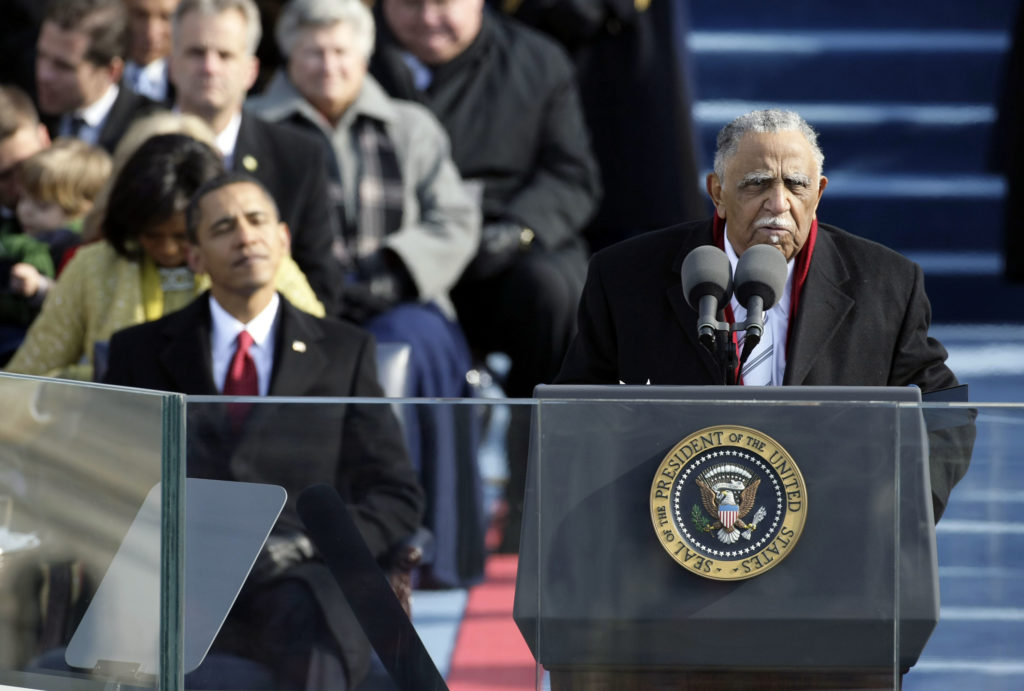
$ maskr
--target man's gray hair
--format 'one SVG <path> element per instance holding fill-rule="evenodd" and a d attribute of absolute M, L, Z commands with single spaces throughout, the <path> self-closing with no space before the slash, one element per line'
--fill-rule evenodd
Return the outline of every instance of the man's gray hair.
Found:
<path fill-rule="evenodd" d="M 181 22 L 186 15 L 193 12 L 197 12 L 203 16 L 214 16 L 230 10 L 239 11 L 243 16 L 246 23 L 246 51 L 249 56 L 254 56 L 262 35 L 262 30 L 260 14 L 254 0 L 181 0 L 173 15 L 173 40 L 177 44 Z"/>
<path fill-rule="evenodd" d="M 299 31 L 310 28 L 327 28 L 339 23 L 348 25 L 353 31 L 355 38 L 355 47 L 368 61 L 374 49 L 375 31 L 373 14 L 361 0 L 292 0 L 283 9 L 276 26 L 275 34 L 279 48 L 284 56 L 290 57 Z"/>
<path fill-rule="evenodd" d="M 801 132 L 810 145 L 817 167 L 818 177 L 823 173 L 824 155 L 817 142 L 817 134 L 805 120 L 796 112 L 777 109 L 767 109 L 747 113 L 736 118 L 721 129 L 717 137 L 717 147 L 714 159 L 714 171 L 720 181 L 724 179 L 725 162 L 736 152 L 739 142 L 745 134 L 750 132 L 761 133 L 773 133 L 789 131 Z"/>

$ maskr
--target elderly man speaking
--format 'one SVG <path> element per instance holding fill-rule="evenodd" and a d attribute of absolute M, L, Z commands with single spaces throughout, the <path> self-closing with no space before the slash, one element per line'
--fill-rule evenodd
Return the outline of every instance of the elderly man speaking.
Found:
<path fill-rule="evenodd" d="M 828 182 L 822 173 L 824 157 L 812 128 L 795 112 L 767 110 L 742 115 L 720 130 L 713 172 L 707 176 L 707 189 L 716 209 L 715 217 L 648 233 L 615 245 L 593 256 L 579 311 L 579 330 L 555 383 L 702 385 L 725 384 L 723 369 L 698 341 L 696 312 L 686 303 L 679 275 L 685 256 L 702 245 L 715 245 L 726 252 L 735 273 L 738 257 L 755 245 L 777 246 L 787 261 L 785 287 L 777 304 L 766 312 L 764 336 L 747 361 L 762 360 L 766 365 L 755 374 L 743 370 L 742 384 L 796 385 L 919 386 L 925 393 L 958 385 L 954 375 L 945 364 L 946 350 L 928 335 L 930 311 L 920 267 L 890 249 L 818 221 L 815 213 Z M 937 520 L 952 488 L 966 470 L 965 462 L 937 467 L 933 460 L 933 500 Z M 746 314 L 734 297 L 729 307 L 734 321 L 742 321 Z"/>

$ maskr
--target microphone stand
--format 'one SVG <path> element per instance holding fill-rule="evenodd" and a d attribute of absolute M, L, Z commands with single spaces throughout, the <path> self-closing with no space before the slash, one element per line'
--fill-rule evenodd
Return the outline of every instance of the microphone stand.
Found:
<path fill-rule="evenodd" d="M 730 328 L 719 331 L 717 335 L 718 347 L 716 358 L 720 364 L 723 370 L 724 381 L 727 386 L 732 385 L 737 385 L 737 356 L 732 337 L 732 329 L 730 324 Z"/>
<path fill-rule="evenodd" d="M 724 311 L 720 310 L 716 316 L 717 321 L 714 325 L 714 335 L 713 339 L 701 337 L 700 341 L 709 351 L 721 369 L 724 385 L 734 385 L 738 384 L 736 373 L 738 362 L 736 350 L 732 338 L 732 332 L 736 330 L 735 325 L 731 323 L 722 321 L 724 317 Z"/>
<path fill-rule="evenodd" d="M 725 315 L 721 312 L 717 316 L 718 322 L 715 326 L 714 343 L 713 348 L 706 340 L 702 340 L 721 368 L 724 384 L 728 386 L 738 384 L 737 371 L 747 360 L 751 352 L 760 340 L 760 331 L 763 327 L 763 320 L 748 320 L 741 323 L 732 323 L 721 321 Z M 736 348 L 732 338 L 732 333 L 746 330 L 742 355 L 738 356 Z M 759 327 L 753 330 L 749 327 Z"/>

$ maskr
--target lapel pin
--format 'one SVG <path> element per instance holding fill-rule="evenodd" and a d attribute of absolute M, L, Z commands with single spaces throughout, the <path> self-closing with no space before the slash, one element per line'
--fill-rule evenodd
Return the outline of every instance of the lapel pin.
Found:
<path fill-rule="evenodd" d="M 292 342 L 292 349 L 296 352 L 302 353 L 306 352 L 307 347 L 305 343 L 297 340 Z"/>
<path fill-rule="evenodd" d="M 250 155 L 245 155 L 242 160 L 242 164 L 245 169 L 250 172 L 255 172 L 258 167 L 258 161 L 254 156 Z"/>

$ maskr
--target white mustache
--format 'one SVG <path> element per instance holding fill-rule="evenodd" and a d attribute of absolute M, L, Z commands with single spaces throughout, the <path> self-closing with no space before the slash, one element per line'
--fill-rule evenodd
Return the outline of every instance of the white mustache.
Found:
<path fill-rule="evenodd" d="M 790 220 L 780 217 L 766 217 L 757 220 L 755 223 L 755 227 L 771 227 L 780 230 L 784 230 L 793 234 L 794 228 L 793 224 Z"/>

